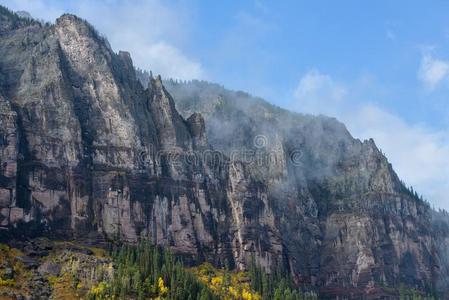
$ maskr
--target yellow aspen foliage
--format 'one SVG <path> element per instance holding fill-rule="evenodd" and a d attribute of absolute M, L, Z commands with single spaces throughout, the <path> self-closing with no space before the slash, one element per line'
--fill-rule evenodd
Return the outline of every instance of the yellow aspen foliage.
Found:
<path fill-rule="evenodd" d="M 7 286 L 11 287 L 15 286 L 15 281 L 12 279 L 4 279 L 0 278 L 0 286 Z"/>
<path fill-rule="evenodd" d="M 166 287 L 164 281 L 162 277 L 159 277 L 158 282 L 158 287 L 160 296 L 165 296 L 168 292 L 168 287 Z"/>
<path fill-rule="evenodd" d="M 97 286 L 93 286 L 90 290 L 89 292 L 90 296 L 96 297 L 94 298 L 96 299 L 104 299 L 105 293 L 108 288 L 108 284 L 105 282 L 100 282 Z"/>
<path fill-rule="evenodd" d="M 213 277 L 211 281 L 211 283 L 213 286 L 217 286 L 217 287 L 222 285 L 223 281 L 222 277 L 215 276 L 217 277 Z"/>
<path fill-rule="evenodd" d="M 255 293 L 254 294 L 249 291 L 245 289 L 242 292 L 242 299 L 245 300 L 259 300 L 261 299 L 259 295 Z"/>
<path fill-rule="evenodd" d="M 233 300 L 261 300 L 260 294 L 252 290 L 250 284 L 247 272 L 241 272 L 229 271 L 213 267 L 210 263 L 205 263 L 199 266 L 191 268 L 191 271 L 196 275 L 198 279 L 211 289 L 220 299 Z"/>
<path fill-rule="evenodd" d="M 239 294 L 237 290 L 231 286 L 229 287 L 228 288 L 228 292 L 231 297 L 235 299 L 238 299 L 239 298 Z"/>

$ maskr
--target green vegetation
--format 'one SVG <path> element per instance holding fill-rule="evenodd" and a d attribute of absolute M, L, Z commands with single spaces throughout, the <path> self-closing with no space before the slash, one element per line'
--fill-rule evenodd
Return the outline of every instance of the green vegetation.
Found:
<path fill-rule="evenodd" d="M 43 239 L 34 243 L 52 250 L 34 260 L 45 273 L 41 273 L 34 267 L 30 267 L 19 258 L 25 258 L 27 253 L 0 243 L 0 295 L 0 299 L 16 299 L 11 295 L 20 295 L 26 297 L 62 299 L 93 299 L 97 300 L 110 299 L 170 299 L 213 300 L 218 299 L 241 300 L 263 300 L 267 299 L 284 300 L 309 300 L 318 298 L 316 294 L 304 286 L 299 287 L 295 285 L 287 270 L 280 267 L 268 274 L 256 262 L 254 258 L 251 259 L 248 271 L 241 271 L 216 268 L 209 263 L 204 263 L 198 266 L 188 268 L 170 252 L 143 241 L 136 245 L 122 245 L 112 247 L 108 250 L 84 246 L 71 242 L 63 241 L 59 242 Z M 435 293 L 423 293 L 401 283 L 400 289 L 384 287 L 385 291 L 404 300 L 415 300 L 446 299 L 446 296 L 429 296 Z"/>
<path fill-rule="evenodd" d="M 403 181 L 400 181 L 401 186 L 400 188 L 402 193 L 406 194 L 407 195 L 411 198 L 420 203 L 422 203 L 428 207 L 430 208 L 430 203 L 426 200 L 422 197 L 424 196 L 418 194 L 416 190 L 414 190 L 413 186 L 408 187 Z"/>
<path fill-rule="evenodd" d="M 231 271 L 227 269 L 217 269 L 209 263 L 204 263 L 199 266 L 186 269 L 182 262 L 169 252 L 154 246 L 147 242 L 142 242 L 137 245 L 125 245 L 117 247 L 110 251 L 111 263 L 109 267 L 105 264 L 94 271 L 86 272 L 91 275 L 86 277 L 96 277 L 94 281 L 86 282 L 85 278 L 78 277 L 80 264 L 75 262 L 71 263 L 68 269 L 72 270 L 70 282 L 73 290 L 77 290 L 80 295 L 85 294 L 87 299 L 197 299 L 201 300 L 224 299 L 260 300 L 265 299 L 288 299 L 294 300 L 317 299 L 314 293 L 304 293 L 300 290 L 294 288 L 293 282 L 281 272 L 277 272 L 273 275 L 268 275 L 253 263 L 249 272 L 237 271 Z M 86 286 L 90 287 L 85 293 L 81 292 Z"/>
<path fill-rule="evenodd" d="M 434 300 L 438 299 L 437 297 L 429 295 L 423 295 L 417 291 L 413 289 L 407 288 L 404 284 L 400 284 L 399 291 L 399 299 L 402 300 Z"/>
<path fill-rule="evenodd" d="M 112 279 L 99 282 L 99 284 L 92 286 L 87 295 L 87 299 L 108 299 L 112 298 L 127 299 L 192 299 L 199 299 L 203 300 L 216 298 L 211 290 L 197 279 L 192 273 L 186 271 L 182 263 L 178 260 L 169 252 L 153 246 L 147 242 L 142 242 L 135 246 L 125 245 L 111 251 L 112 260 L 114 265 L 114 270 Z"/>
<path fill-rule="evenodd" d="M 213 300 L 217 299 L 244 300 L 279 299 L 315 299 L 293 288 L 290 280 L 272 277 L 266 274 L 258 267 L 252 265 L 251 272 L 235 271 L 215 268 L 208 262 L 195 267 L 188 268 L 170 252 L 143 241 L 136 245 L 126 245 L 114 246 L 107 250 L 81 246 L 71 242 L 43 240 L 39 242 L 52 251 L 36 259 L 36 263 L 48 272 L 42 274 L 25 265 L 17 258 L 27 256 L 22 251 L 0 244 L 0 264 L 7 267 L 0 270 L 0 298 L 10 299 L 9 295 L 35 296 L 44 289 L 48 293 L 41 296 L 46 297 L 50 296 L 55 299 L 161 299 Z M 7 274 L 6 269 L 13 270 Z M 41 286 L 35 286 L 39 281 Z"/>
<path fill-rule="evenodd" d="M 317 299 L 317 295 L 313 292 L 303 292 L 294 285 L 293 281 L 286 270 L 279 266 L 272 274 L 268 274 L 260 267 L 256 263 L 254 258 L 252 258 L 249 268 L 249 275 L 253 289 L 262 295 L 262 299 L 271 300 L 269 299 L 280 300 L 308 300 Z"/>
<path fill-rule="evenodd" d="M 9 9 L 1 5 L 0 6 L 0 15 L 3 15 L 10 19 L 11 22 L 13 27 L 14 28 L 20 25 L 21 24 L 28 25 L 32 23 L 34 21 L 31 19 L 21 17 L 17 14 Z"/>
<path fill-rule="evenodd" d="M 17 260 L 16 261 L 16 257 L 24 255 L 22 252 L 14 248 L 12 248 L 4 244 L 0 244 L 0 299 L 4 292 L 15 293 L 20 290 L 26 292 L 28 291 L 26 284 L 30 279 L 31 275 L 29 271 L 24 267 L 23 263 Z M 6 274 L 6 269 L 10 270 L 11 274 Z"/>

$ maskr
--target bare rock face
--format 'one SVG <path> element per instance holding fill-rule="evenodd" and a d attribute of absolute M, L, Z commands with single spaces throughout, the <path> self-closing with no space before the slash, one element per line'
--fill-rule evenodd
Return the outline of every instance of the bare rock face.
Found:
<path fill-rule="evenodd" d="M 188 125 L 191 133 L 192 133 L 193 145 L 195 149 L 207 149 L 209 146 L 205 127 L 205 123 L 204 119 L 201 114 L 197 113 L 193 113 L 187 120 Z"/>
<path fill-rule="evenodd" d="M 447 251 L 442 250 L 447 244 L 447 228 L 440 234 L 434 228 L 431 208 L 403 185 L 385 157 L 377 148 L 373 140 L 362 142 L 353 138 L 342 124 L 331 118 L 294 114 L 272 106 L 261 100 L 240 92 L 228 91 L 217 85 L 198 81 L 178 83 L 171 80 L 165 82 L 167 90 L 171 93 L 181 114 L 187 117 L 195 109 L 204 115 L 208 140 L 212 147 L 240 160 L 249 153 L 251 158 L 244 168 L 243 177 L 257 179 L 262 201 L 252 201 L 243 207 L 242 215 L 257 217 L 255 223 L 261 225 L 256 231 L 261 238 L 255 245 L 270 245 L 269 249 L 255 247 L 255 251 L 261 264 L 273 265 L 272 256 L 282 260 L 298 283 L 320 287 L 320 296 L 325 297 L 398 297 L 397 288 L 402 285 L 430 293 L 435 290 L 448 291 L 447 281 L 441 279 L 447 276 Z M 245 186 L 242 179 L 234 190 L 234 195 Z M 243 198 L 242 194 L 234 196 L 229 200 Z M 268 234 L 264 235 L 261 227 L 268 229 Z M 254 233 L 243 239 L 251 241 Z"/>
<path fill-rule="evenodd" d="M 163 83 L 160 77 L 146 79 L 145 88 L 137 78 L 130 55 L 125 52 L 114 53 L 107 42 L 86 22 L 73 15 L 63 15 L 52 25 L 42 25 L 31 20 L 14 20 L 10 13 L 0 11 L 0 238 L 46 235 L 53 237 L 87 239 L 100 243 L 106 240 L 121 240 L 129 242 L 146 239 L 170 249 L 192 261 L 207 260 L 219 265 L 245 269 L 252 258 L 269 271 L 280 265 L 286 268 L 298 284 L 319 289 L 323 296 L 357 297 L 361 295 L 394 296 L 400 284 L 429 294 L 438 283 L 439 290 L 447 290 L 447 284 L 440 279 L 447 262 L 441 249 L 447 238 L 435 239 L 429 206 L 407 190 L 372 140 L 363 142 L 353 139 L 342 124 L 331 118 L 297 115 L 271 106 L 244 93 L 230 92 L 216 86 L 179 84 L 172 82 Z"/>
<path fill-rule="evenodd" d="M 1 185 L 0 186 L 0 222 L 1 226 L 7 226 L 11 218 L 16 219 L 21 217 L 22 211 L 15 207 L 16 193 L 17 168 L 18 154 L 18 131 L 16 126 L 17 122 L 17 115 L 11 108 L 8 102 L 0 95 L 0 178 Z"/>
<path fill-rule="evenodd" d="M 99 240 L 116 239 L 132 242 L 145 238 L 167 247 L 191 259 L 207 259 L 219 264 L 233 264 L 232 239 L 226 230 L 234 223 L 224 190 L 228 185 L 228 167 L 225 161 L 202 157 L 200 152 L 209 149 L 200 116 L 190 124 L 177 113 L 173 100 L 164 87 L 160 77 L 151 80 L 146 90 L 137 80 L 130 56 L 123 52 L 116 55 L 90 25 L 73 15 L 63 15 L 52 27 L 35 24 L 23 26 L 2 35 L 0 69 L 5 96 L 1 98 L 1 186 L 1 226 L 4 238 L 14 236 L 50 235 L 54 237 L 90 238 Z"/>

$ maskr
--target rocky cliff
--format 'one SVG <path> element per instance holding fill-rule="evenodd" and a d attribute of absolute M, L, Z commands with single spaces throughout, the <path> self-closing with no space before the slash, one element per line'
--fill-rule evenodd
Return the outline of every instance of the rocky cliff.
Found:
<path fill-rule="evenodd" d="M 323 298 L 344 295 L 349 297 L 395 295 L 400 286 L 426 293 L 447 290 L 447 284 L 440 280 L 445 274 L 447 260 L 441 246 L 447 239 L 437 239 L 431 223 L 433 213 L 429 206 L 406 188 L 372 140 L 362 142 L 352 137 L 343 125 L 334 119 L 296 114 L 279 109 L 243 93 L 227 91 L 218 86 L 201 83 L 179 84 L 137 74 L 127 52 L 114 53 L 107 42 L 86 22 L 73 15 L 63 15 L 52 25 L 45 25 L 10 13 L 2 8 L 0 14 L 0 232 L 2 239 L 45 235 L 53 237 L 93 241 L 99 243 L 109 240 L 135 241 L 145 239 L 174 251 L 192 262 L 206 260 L 220 266 L 226 265 L 244 270 L 252 258 L 269 271 L 282 264 L 298 284 L 319 290 Z"/>
<path fill-rule="evenodd" d="M 264 153 L 270 157 L 261 165 L 256 159 L 249 162 L 250 177 L 259 179 L 266 188 L 270 205 L 275 211 L 275 226 L 281 236 L 282 249 L 289 267 L 299 282 L 307 282 L 321 287 L 321 296 L 334 296 L 340 294 L 350 294 L 357 298 L 363 292 L 380 298 L 378 287 L 408 286 L 423 290 L 434 290 L 435 278 L 445 278 L 445 255 L 442 250 L 445 244 L 438 240 L 447 238 L 447 231 L 432 228 L 436 218 L 427 204 L 401 182 L 383 154 L 378 149 L 372 139 L 362 142 L 351 137 L 345 126 L 334 119 L 322 116 L 317 117 L 291 113 L 268 104 L 264 101 L 242 92 L 229 91 L 218 85 L 200 81 L 180 82 L 169 80 L 164 83 L 173 96 L 180 112 L 185 116 L 192 111 L 199 111 L 204 115 L 209 140 L 214 148 L 234 157 L 245 149 L 245 153 Z M 443 285 L 440 281 L 439 288 L 444 290 Z"/>

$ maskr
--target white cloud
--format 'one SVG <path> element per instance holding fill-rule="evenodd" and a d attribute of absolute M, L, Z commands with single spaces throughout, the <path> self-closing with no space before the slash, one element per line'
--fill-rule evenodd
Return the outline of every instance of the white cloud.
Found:
<path fill-rule="evenodd" d="M 320 113 L 329 115 L 333 115 L 340 107 L 344 98 L 347 93 L 346 88 L 341 84 L 336 82 L 328 75 L 320 73 L 318 70 L 314 69 L 307 72 L 300 80 L 294 92 L 294 96 L 297 102 L 295 106 L 299 108 L 300 111 L 308 113 L 316 114 Z"/>
<path fill-rule="evenodd" d="M 423 82 L 425 86 L 431 90 L 435 89 L 443 80 L 448 79 L 449 73 L 449 62 L 447 61 L 434 58 L 429 54 L 425 54 L 422 59 L 420 67 L 418 73 L 418 78 Z"/>
<path fill-rule="evenodd" d="M 346 124 L 349 130 L 355 137 L 363 139 L 373 138 L 378 146 L 384 152 L 398 174 L 407 184 L 411 185 L 434 205 L 449 210 L 449 131 L 436 130 L 421 124 L 409 124 L 401 118 L 373 104 L 363 102 L 356 91 L 357 87 L 336 82 L 332 77 L 315 70 L 305 74 L 300 80 L 294 94 L 294 101 L 290 107 L 298 112 L 322 113 L 336 117 Z"/>
<path fill-rule="evenodd" d="M 150 70 L 165 77 L 170 77 L 182 79 L 205 78 L 205 72 L 201 64 L 182 51 L 189 39 L 191 19 L 191 11 L 180 3 L 175 7 L 161 0 L 146 0 L 124 1 L 111 0 L 105 1 L 71 0 L 67 1 L 43 0 L 20 0 L 4 1 L 0 2 L 14 10 L 27 10 L 32 16 L 52 21 L 65 12 L 73 13 L 91 22 L 99 31 L 107 37 L 115 51 L 122 50 L 129 51 L 136 66 L 143 69 Z"/>
<path fill-rule="evenodd" d="M 133 51 L 133 56 L 137 65 L 145 69 L 151 69 L 158 73 L 158 70 L 162 70 L 164 75 L 171 74 L 170 77 L 181 79 L 203 78 L 204 73 L 202 66 L 198 63 L 190 60 L 180 52 L 180 50 L 162 41 L 149 45 L 142 45 Z"/>
<path fill-rule="evenodd" d="M 113 48 L 119 50 L 126 50 L 130 52 L 136 65 L 144 69 L 151 70 L 155 73 L 159 73 L 163 76 L 184 79 L 203 78 L 205 73 L 201 64 L 187 56 L 181 49 L 190 33 L 190 14 L 189 9 L 180 5 L 172 7 L 166 2 L 159 0 L 113 1 L 113 4 L 105 3 L 92 5 L 92 1 L 83 0 L 77 2 L 74 7 L 79 14 L 95 24 L 109 39 Z M 98 18 L 99 14 L 103 17 Z"/>

